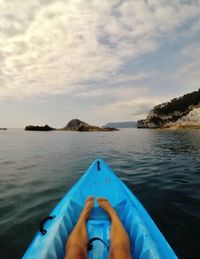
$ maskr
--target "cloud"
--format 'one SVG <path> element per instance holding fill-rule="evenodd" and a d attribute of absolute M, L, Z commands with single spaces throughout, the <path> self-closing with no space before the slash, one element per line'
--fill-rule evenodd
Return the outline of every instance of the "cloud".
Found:
<path fill-rule="evenodd" d="M 186 2 L 178 1 L 165 1 L 151 0 L 145 1 L 93 0 L 45 1 L 9 1 L 5 0 L 0 3 L 1 16 L 0 21 L 0 48 L 1 52 L 0 89 L 0 97 L 27 98 L 27 96 L 36 96 L 54 94 L 72 94 L 85 87 L 88 89 L 88 82 L 100 82 L 94 86 L 100 89 L 101 82 L 116 77 L 115 83 L 123 82 L 124 73 L 122 71 L 127 62 L 136 60 L 143 55 L 156 51 L 162 45 L 162 37 L 169 36 L 186 23 L 199 17 L 200 11 L 197 1 Z M 125 75 L 134 81 L 138 74 Z"/>
<path fill-rule="evenodd" d="M 143 87 L 135 85 L 125 85 L 123 86 L 116 86 L 114 89 L 110 87 L 103 87 L 93 88 L 89 87 L 86 89 L 84 88 L 76 93 L 76 96 L 86 98 L 104 98 L 112 100 L 128 100 L 133 97 L 131 96 L 139 96 L 143 95 L 147 91 L 146 87 Z"/>
<path fill-rule="evenodd" d="M 103 122 L 112 120 L 113 121 L 125 121 L 132 120 L 136 121 L 140 119 L 145 118 L 149 111 L 151 109 L 157 104 L 163 102 L 163 98 L 154 97 L 148 98 L 150 97 L 141 96 L 133 99 L 129 99 L 125 98 L 124 99 L 115 101 L 100 108 L 98 105 L 94 105 L 92 109 L 96 116 Z"/>
<path fill-rule="evenodd" d="M 88 91 L 83 90 L 82 92 L 77 93 L 77 97 L 85 98 L 87 103 L 92 98 L 93 102 L 90 101 L 87 105 L 88 106 L 88 110 L 92 110 L 95 115 L 103 122 L 109 121 L 111 117 L 113 121 L 126 120 L 136 120 L 140 119 L 144 117 L 145 118 L 150 109 L 151 109 L 156 105 L 170 100 L 171 96 L 166 95 L 165 97 L 154 96 L 151 92 L 148 86 L 142 85 L 137 85 L 137 81 L 135 85 L 128 85 L 115 87 L 115 89 L 111 88 L 104 88 L 104 87 L 96 89 L 97 88 L 88 88 Z"/>
<path fill-rule="evenodd" d="M 180 50 L 180 56 L 182 60 L 187 60 L 172 74 L 172 78 L 182 85 L 187 85 L 191 90 L 198 89 L 200 86 L 199 81 L 200 83 L 200 69 L 199 71 L 200 63 L 200 59 L 199 61 L 200 53 L 200 47 L 198 43 L 193 43 L 188 45 Z"/>

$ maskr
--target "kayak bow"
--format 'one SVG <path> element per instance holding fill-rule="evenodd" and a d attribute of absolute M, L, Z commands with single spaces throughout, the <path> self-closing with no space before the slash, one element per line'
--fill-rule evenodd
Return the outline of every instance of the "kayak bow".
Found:
<path fill-rule="evenodd" d="M 92 195 L 95 197 L 105 197 L 116 210 L 120 218 L 130 237 L 132 258 L 137 259 L 148 259 L 155 258 L 172 259 L 177 257 L 147 212 L 135 196 L 127 187 L 112 171 L 103 160 L 95 160 L 85 173 L 57 205 L 46 220 L 44 220 L 40 226 L 40 232 L 37 233 L 31 244 L 22 259 L 64 259 L 66 241 L 75 225 L 78 219 L 80 213 L 88 196 Z M 89 259 L 108 259 L 109 251 L 108 247 L 110 242 L 109 235 L 110 226 L 111 222 L 107 214 L 99 207 L 96 201 L 87 223 L 87 227 L 89 240 L 93 241 L 88 251 L 88 255 Z"/>

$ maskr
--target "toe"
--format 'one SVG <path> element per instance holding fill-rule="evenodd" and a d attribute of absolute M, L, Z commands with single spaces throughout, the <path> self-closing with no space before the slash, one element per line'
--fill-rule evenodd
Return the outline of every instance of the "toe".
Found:
<path fill-rule="evenodd" d="M 97 202 L 100 203 L 104 202 L 108 202 L 109 201 L 105 198 L 99 197 L 101 198 L 97 198 Z"/>
<path fill-rule="evenodd" d="M 85 200 L 85 204 L 86 203 L 90 202 L 88 203 L 93 202 L 94 202 L 94 196 L 90 196 Z"/>
<path fill-rule="evenodd" d="M 94 197 L 92 196 L 90 196 L 86 199 L 84 207 L 87 208 L 92 208 L 94 204 Z"/>

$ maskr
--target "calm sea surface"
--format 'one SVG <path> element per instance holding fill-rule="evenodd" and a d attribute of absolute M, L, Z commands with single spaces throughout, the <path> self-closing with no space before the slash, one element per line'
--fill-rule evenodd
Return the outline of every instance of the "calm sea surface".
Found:
<path fill-rule="evenodd" d="M 80 133 L 76 132 L 28 132 L 21 130 L 0 131 L 0 259 L 21 258 L 37 230 L 40 219 L 46 216 L 65 193 L 76 181 L 88 167 L 91 162 L 98 157 L 104 159 L 137 196 L 154 220 L 172 247 L 180 258 L 199 259 L 200 255 L 200 130 L 165 131 L 129 129 L 116 132 Z"/>

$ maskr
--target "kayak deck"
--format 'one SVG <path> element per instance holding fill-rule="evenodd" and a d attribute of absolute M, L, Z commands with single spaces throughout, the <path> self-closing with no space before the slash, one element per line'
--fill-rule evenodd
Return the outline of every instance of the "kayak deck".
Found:
<path fill-rule="evenodd" d="M 107 198 L 118 214 L 123 224 L 129 235 L 131 243 L 131 250 L 132 258 L 148 259 L 151 258 L 177 258 L 175 254 L 146 211 L 137 199 L 126 186 L 119 179 L 104 162 L 103 160 L 95 160 L 86 172 L 72 188 L 63 198 L 54 209 L 51 214 L 56 217 L 52 220 L 45 223 L 45 228 L 48 232 L 44 235 L 38 232 L 23 258 L 26 259 L 35 258 L 39 259 L 64 258 L 66 241 L 75 225 L 85 202 L 86 198 L 92 195 L 95 197 L 103 197 Z M 110 244 L 110 240 L 109 235 L 111 222 L 108 216 L 98 205 L 96 201 L 87 224 L 88 235 L 89 239 L 97 237 L 103 240 L 105 244 L 98 240 L 96 240 L 92 243 L 93 247 L 87 254 L 90 259 L 107 259 L 109 252 L 107 248 Z"/>

